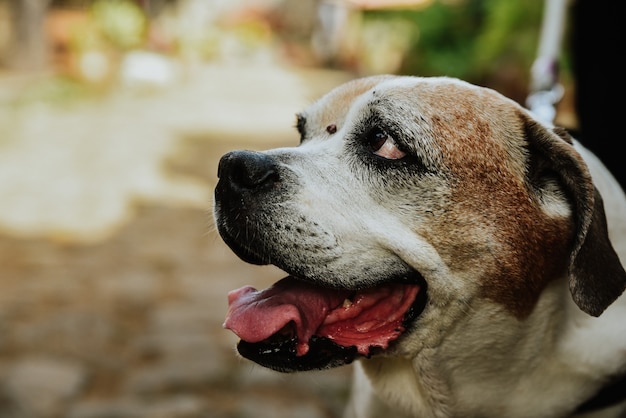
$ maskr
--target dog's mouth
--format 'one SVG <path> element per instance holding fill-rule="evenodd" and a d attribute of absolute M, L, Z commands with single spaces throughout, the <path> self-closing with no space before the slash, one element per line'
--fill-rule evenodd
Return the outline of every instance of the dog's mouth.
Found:
<path fill-rule="evenodd" d="M 294 276 L 288 276 L 266 289 L 259 291 L 250 286 L 231 291 L 228 296 L 229 307 L 224 327 L 233 331 L 241 340 L 237 347 L 241 355 L 265 367 L 284 372 L 322 369 L 348 364 L 360 356 L 368 357 L 383 352 L 398 340 L 423 310 L 426 302 L 426 281 L 415 271 L 410 277 L 404 277 L 402 281 L 389 281 L 375 287 L 357 290 L 329 288 L 317 286 Z"/>

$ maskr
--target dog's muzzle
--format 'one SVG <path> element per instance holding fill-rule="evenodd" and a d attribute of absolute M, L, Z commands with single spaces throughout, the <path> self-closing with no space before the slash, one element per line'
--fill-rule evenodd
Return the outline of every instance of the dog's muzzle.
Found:
<path fill-rule="evenodd" d="M 426 284 L 419 273 L 405 266 L 380 278 L 379 283 L 371 288 L 335 288 L 320 286 L 321 282 L 339 282 L 332 277 L 314 280 L 308 277 L 304 266 L 284 262 L 284 257 L 298 251 L 307 252 L 306 247 L 294 248 L 275 238 L 276 218 L 284 214 L 284 203 L 293 197 L 288 190 L 289 173 L 282 173 L 274 157 L 263 153 L 248 151 L 233 151 L 221 158 L 218 170 L 219 181 L 215 191 L 215 215 L 219 233 L 229 247 L 244 261 L 255 264 L 274 264 L 290 275 L 267 289 L 258 291 L 249 285 L 229 293 L 229 308 L 224 326 L 242 338 L 237 347 L 241 355 L 266 367 L 285 372 L 328 368 L 350 363 L 358 356 L 368 357 L 386 349 L 404 333 L 424 308 L 426 300 Z"/>

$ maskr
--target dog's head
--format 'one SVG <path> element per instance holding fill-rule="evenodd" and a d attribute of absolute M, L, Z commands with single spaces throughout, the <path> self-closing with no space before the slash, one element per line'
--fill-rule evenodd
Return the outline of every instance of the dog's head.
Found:
<path fill-rule="evenodd" d="M 233 151 L 220 160 L 214 214 L 221 237 L 240 258 L 253 264 L 274 264 L 290 275 L 265 291 L 247 287 L 229 293 L 229 311 L 225 325 L 240 337 L 239 353 L 265 366 L 286 372 L 347 364 L 357 357 L 379 354 L 405 354 L 419 346 L 434 345 L 460 317 L 471 315 L 477 303 L 489 303 L 521 321 L 531 313 L 547 285 L 568 275 L 572 299 L 584 311 L 597 317 L 624 291 L 626 274 L 608 240 L 602 203 L 584 163 L 565 133 L 540 124 L 522 107 L 491 90 L 452 79 L 380 76 L 357 80 L 338 87 L 297 116 L 300 146 L 259 152 Z"/>

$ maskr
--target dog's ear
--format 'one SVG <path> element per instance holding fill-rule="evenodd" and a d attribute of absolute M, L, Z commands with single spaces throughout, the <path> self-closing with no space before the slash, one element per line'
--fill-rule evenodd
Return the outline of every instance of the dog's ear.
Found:
<path fill-rule="evenodd" d="M 569 287 L 573 299 L 580 309 L 593 316 L 598 316 L 621 295 L 626 286 L 626 273 L 608 237 L 606 217 L 601 196 L 594 186 L 588 169 L 579 153 L 574 150 L 571 139 L 566 131 L 558 128 L 550 130 L 532 120 L 524 118 L 526 134 L 530 150 L 529 180 L 533 187 L 543 187 L 555 179 L 568 197 L 571 207 L 575 229 L 569 262 Z M 545 177 L 552 179 L 546 182 Z"/>

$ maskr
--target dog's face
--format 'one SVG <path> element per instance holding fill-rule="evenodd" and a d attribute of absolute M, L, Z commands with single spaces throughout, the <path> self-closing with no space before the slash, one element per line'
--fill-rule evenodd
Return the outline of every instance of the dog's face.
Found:
<path fill-rule="evenodd" d="M 290 275 L 269 289 L 258 291 L 249 286 L 229 293 L 229 311 L 225 325 L 240 337 L 239 352 L 259 364 L 285 372 L 343 365 L 360 356 L 389 355 L 414 356 L 422 349 L 440 346 L 458 323 L 471 325 L 473 316 L 488 311 L 519 322 L 530 316 L 546 286 L 569 275 L 573 298 L 585 312 L 598 316 L 623 290 L 623 278 L 599 287 L 587 273 L 594 248 L 588 237 L 606 236 L 602 210 L 585 166 L 566 136 L 539 124 L 520 106 L 494 92 L 452 79 L 379 76 L 357 80 L 340 86 L 298 115 L 297 126 L 301 139 L 298 147 L 275 149 L 263 152 L 237 151 L 225 155 L 220 162 L 213 212 L 221 237 L 242 260 L 256 264 L 274 264 Z"/>

